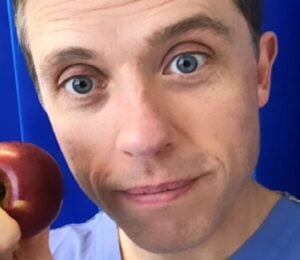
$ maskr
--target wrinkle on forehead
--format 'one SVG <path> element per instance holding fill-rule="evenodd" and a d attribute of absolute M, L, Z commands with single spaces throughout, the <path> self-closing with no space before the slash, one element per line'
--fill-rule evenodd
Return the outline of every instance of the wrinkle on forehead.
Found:
<path fill-rule="evenodd" d="M 81 32 L 86 29 L 86 26 L 92 26 L 97 28 L 101 27 L 101 20 L 107 18 L 109 19 L 104 22 L 115 23 L 115 26 L 121 26 L 125 23 L 130 22 L 130 15 L 134 21 L 137 16 L 143 16 L 149 19 L 153 16 L 156 16 L 169 10 L 175 5 L 179 4 L 180 8 L 183 8 L 187 5 L 185 0 L 116 0 L 89 0 L 87 5 L 84 0 L 45 0 L 37 3 L 35 0 L 29 0 L 26 6 L 27 28 L 29 32 L 33 28 L 43 28 L 43 31 L 47 30 L 64 30 L 73 29 Z M 199 6 L 204 13 L 209 16 L 214 16 L 213 14 L 218 8 L 218 1 L 212 0 L 205 0 L 201 1 L 197 0 L 189 0 L 189 5 Z"/>
<path fill-rule="evenodd" d="M 63 33 L 71 30 L 75 33 L 77 31 L 78 35 L 85 34 L 85 32 L 88 27 L 92 27 L 96 30 L 103 29 L 102 22 L 103 21 L 111 23 L 118 21 L 118 25 L 121 25 L 131 20 L 130 15 L 134 21 L 136 15 L 148 13 L 144 15 L 149 16 L 150 8 L 155 13 L 155 9 L 160 9 L 168 10 L 168 5 L 174 2 L 180 2 L 183 0 L 153 0 L 149 1 L 145 0 L 88 0 L 88 4 L 85 0 L 45 0 L 37 2 L 33 0 L 28 0 L 25 9 L 26 23 L 26 27 L 27 34 L 31 40 L 35 38 L 39 41 L 40 36 L 46 32 L 59 32 Z M 115 27 L 110 27 L 112 31 L 110 33 L 116 33 L 118 29 L 116 25 Z M 101 33 L 108 33 L 106 29 Z"/>
<path fill-rule="evenodd" d="M 109 50 L 113 45 L 116 49 L 121 50 L 120 46 L 134 46 L 134 44 L 144 50 L 144 44 L 146 37 L 161 27 L 163 28 L 174 23 L 180 19 L 187 18 L 198 13 L 213 19 L 223 22 L 229 26 L 235 26 L 236 22 L 233 24 L 230 18 L 236 12 L 228 6 L 233 0 L 223 0 L 221 5 L 219 0 L 189 0 L 188 6 L 186 0 L 87 0 L 46 0 L 40 1 L 28 0 L 27 11 L 26 15 L 29 40 L 32 45 L 32 51 L 34 60 L 36 64 L 45 54 L 54 49 L 67 47 L 71 45 L 76 46 L 81 46 L 96 50 Z"/>
<path fill-rule="evenodd" d="M 153 0 L 149 1 L 145 0 L 129 0 L 101 1 L 93 0 L 88 2 L 88 4 L 83 4 L 84 1 L 80 0 L 64 0 L 42 1 L 40 5 L 35 2 L 37 1 L 29 0 L 26 6 L 25 10 L 30 9 L 32 14 L 36 17 L 37 20 L 46 21 L 57 21 L 75 18 L 83 18 L 87 16 L 98 16 L 100 13 L 102 17 L 111 16 L 128 16 L 133 15 L 137 13 L 156 8 L 161 8 L 166 5 L 172 2 L 176 2 L 176 0 L 161 0 L 157 1 Z"/>
<path fill-rule="evenodd" d="M 145 14 L 145 18 L 155 14 L 166 11 L 174 5 L 179 4 L 181 8 L 188 7 L 186 0 L 88 0 L 88 2 L 85 0 L 42 0 L 44 1 L 26 0 L 28 1 L 25 8 L 25 13 L 27 18 L 33 17 L 35 25 L 41 23 L 41 24 L 58 21 L 71 21 L 75 19 L 91 19 L 91 17 L 96 17 L 99 19 L 107 17 L 117 19 L 127 18 L 130 16 Z M 209 17 L 215 11 L 221 8 L 218 0 L 188 0 L 189 5 L 199 6 Z M 232 0 L 223 0 L 222 6 L 223 5 L 229 2 L 233 5 Z"/>

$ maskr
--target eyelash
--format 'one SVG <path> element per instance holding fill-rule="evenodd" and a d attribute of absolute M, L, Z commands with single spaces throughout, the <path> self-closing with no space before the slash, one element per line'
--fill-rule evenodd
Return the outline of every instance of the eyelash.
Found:
<path fill-rule="evenodd" d="M 169 50 L 163 61 L 162 68 L 163 69 L 162 74 L 168 76 L 172 76 L 177 80 L 184 79 L 186 80 L 191 79 L 201 79 L 198 77 L 194 77 L 202 74 L 207 71 L 206 66 L 210 64 L 214 57 L 214 51 L 211 47 L 204 43 L 200 42 L 196 40 L 192 40 L 190 41 L 186 41 L 178 43 Z M 181 57 L 187 55 L 197 56 L 198 65 L 195 71 L 189 74 L 183 73 L 177 73 L 178 71 L 172 74 L 172 69 L 171 64 Z M 175 64 L 175 66 L 177 65 L 179 64 Z"/>
<path fill-rule="evenodd" d="M 163 72 L 165 73 L 163 74 L 176 74 L 176 71 L 175 73 L 171 73 L 171 69 L 177 69 L 178 71 L 178 75 L 185 76 L 191 75 L 197 73 L 196 71 L 200 70 L 205 66 L 208 61 L 209 56 L 206 54 L 199 52 L 189 52 L 191 51 L 187 52 L 181 53 L 172 58 L 170 62 L 168 64 L 166 68 Z M 192 63 L 191 62 L 193 61 L 197 61 L 197 63 L 198 63 L 194 69 L 196 70 L 194 71 L 190 71 L 192 72 L 186 71 L 186 73 L 182 72 L 180 72 L 178 68 L 175 67 L 181 65 L 187 66 L 190 65 L 184 62 Z M 185 63 L 180 64 L 180 60 L 181 58 L 184 59 L 185 57 L 186 61 L 183 62 Z M 174 64 L 172 63 L 176 61 L 176 60 L 178 61 Z"/>
<path fill-rule="evenodd" d="M 93 76 L 81 74 L 77 74 L 79 75 L 74 75 L 61 82 L 59 85 L 61 89 L 62 89 L 66 92 L 73 97 L 78 98 L 85 98 L 89 96 L 92 96 L 92 93 L 94 93 L 99 90 L 104 90 L 106 86 L 105 82 L 100 80 Z M 73 86 L 75 80 L 84 80 L 88 79 L 92 85 L 90 89 L 88 89 L 88 92 L 84 93 L 85 92 L 80 93 L 75 90 L 74 89 L 74 84 Z M 83 90 L 86 86 L 82 86 Z M 79 83 L 79 87 L 81 87 L 80 85 Z M 70 84 L 70 86 L 67 85 Z"/>
<path fill-rule="evenodd" d="M 195 48 L 195 45 L 201 45 L 197 43 L 192 42 L 188 43 L 181 43 L 172 48 L 165 60 L 168 60 L 166 67 L 161 64 L 163 69 L 162 74 L 167 76 L 171 75 L 176 76 L 182 78 L 193 78 L 192 76 L 198 75 L 208 63 L 211 57 L 211 53 L 209 53 L 209 50 L 203 51 L 199 51 L 199 47 Z M 104 89 L 106 86 L 104 79 L 99 80 L 99 72 L 97 71 L 95 72 L 96 76 L 91 76 L 91 73 L 86 74 L 81 72 L 87 69 L 84 64 L 77 64 L 74 69 L 67 70 L 64 81 L 58 82 L 58 86 L 68 92 L 66 85 L 73 80 L 81 78 L 87 78 L 91 80 L 92 84 L 91 90 L 87 93 L 78 93 L 74 90 L 70 93 L 74 96 L 75 95 L 79 98 L 89 96 L 89 93 L 95 91 L 95 89 Z M 175 66 L 179 66 L 178 65 L 179 58 L 193 57 L 198 63 L 194 71 L 186 73 L 181 72 L 173 66 L 177 59 Z M 208 47 L 202 46 L 201 49 L 211 49 Z M 171 72 L 174 67 L 177 72 Z M 196 50 L 191 52 L 191 49 Z M 181 51 L 179 51 L 179 46 L 180 48 Z M 95 69 L 92 67 L 94 71 Z"/>

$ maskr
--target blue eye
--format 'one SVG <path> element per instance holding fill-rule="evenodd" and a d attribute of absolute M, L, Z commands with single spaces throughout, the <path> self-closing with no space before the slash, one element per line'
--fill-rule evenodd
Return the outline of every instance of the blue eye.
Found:
<path fill-rule="evenodd" d="M 190 74 L 201 68 L 205 64 L 207 59 L 205 55 L 197 53 L 190 53 L 186 54 L 183 54 L 176 57 L 172 61 L 170 65 L 170 71 L 171 73 L 182 74 Z"/>
<path fill-rule="evenodd" d="M 89 93 L 92 89 L 94 85 L 94 84 L 93 80 L 89 77 L 85 76 L 78 76 L 70 79 L 65 83 L 65 87 L 69 92 L 79 94 L 85 94 Z"/>

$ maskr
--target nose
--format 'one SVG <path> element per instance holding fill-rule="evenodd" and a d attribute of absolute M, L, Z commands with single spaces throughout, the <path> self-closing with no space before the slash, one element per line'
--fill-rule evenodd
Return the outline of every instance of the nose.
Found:
<path fill-rule="evenodd" d="M 147 101 L 141 101 L 135 105 L 127 108 L 125 119 L 122 126 L 121 126 L 117 140 L 117 148 L 124 154 L 134 157 L 144 156 L 144 157 L 157 155 L 158 154 L 165 153 L 171 149 L 174 145 L 174 131 L 170 122 L 165 113 L 161 109 Z"/>

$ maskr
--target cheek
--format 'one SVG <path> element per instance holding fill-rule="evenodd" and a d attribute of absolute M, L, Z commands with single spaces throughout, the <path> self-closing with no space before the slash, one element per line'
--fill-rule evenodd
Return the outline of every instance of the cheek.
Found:
<path fill-rule="evenodd" d="M 58 125 L 54 125 L 53 128 L 59 144 L 62 151 L 67 161 L 70 168 L 71 168 L 72 172 L 80 172 L 86 169 L 86 165 L 88 161 L 87 159 L 90 157 L 87 151 L 88 144 L 83 136 L 77 131 L 73 132 L 73 131 L 74 130 L 68 131 L 68 126 L 67 128 L 63 128 Z M 81 158 L 80 160 L 78 159 Z"/>
<path fill-rule="evenodd" d="M 111 140 L 107 134 L 108 131 L 102 132 L 97 126 L 89 127 L 87 120 L 80 124 L 77 123 L 81 121 L 72 122 L 71 120 L 56 120 L 52 125 L 62 152 L 74 177 L 81 188 L 91 200 L 95 202 L 97 205 L 102 207 L 103 202 L 101 197 L 105 197 L 107 190 L 111 185 L 113 176 L 112 175 L 109 166 L 111 154 L 111 144 L 104 140 Z"/>
<path fill-rule="evenodd" d="M 180 116 L 185 119 L 182 127 L 191 140 L 197 147 L 204 148 L 213 154 L 222 159 L 226 167 L 226 173 L 231 174 L 250 173 L 255 166 L 258 152 L 258 138 L 259 134 L 258 127 L 258 111 L 257 96 L 255 90 L 255 84 L 250 84 L 246 81 L 233 84 L 223 84 L 222 87 L 227 89 L 220 91 L 220 87 L 216 87 L 211 93 L 204 98 L 200 96 L 191 98 L 185 103 L 186 109 L 181 111 L 188 111 Z"/>
<path fill-rule="evenodd" d="M 237 103 L 231 107 L 224 108 L 224 113 L 221 113 L 219 120 L 220 124 L 215 127 L 215 140 L 217 144 L 224 144 L 219 150 L 223 150 L 224 156 L 226 158 L 230 168 L 235 170 L 235 174 L 250 174 L 253 170 L 256 164 L 258 153 L 258 141 L 259 137 L 258 124 L 258 113 L 253 104 L 247 100 L 242 100 L 238 103 Z"/>
<path fill-rule="evenodd" d="M 224 152 L 227 157 L 228 167 L 233 171 L 235 175 L 248 176 L 252 173 L 256 165 L 258 154 L 259 127 L 258 126 L 258 115 L 257 104 L 254 97 L 251 101 L 251 96 L 246 97 L 241 95 L 240 99 L 236 98 L 230 106 L 224 107 L 219 119 L 220 124 L 216 128 L 216 132 L 215 136 L 217 143 L 224 143 Z"/>
<path fill-rule="evenodd" d="M 111 155 L 113 138 L 108 128 L 103 126 L 103 124 L 98 124 L 95 118 L 86 116 L 76 116 L 68 114 L 63 116 L 58 116 L 51 113 L 49 116 L 52 126 L 61 149 L 70 168 L 75 177 L 83 188 L 87 190 L 91 189 L 90 185 L 94 182 L 96 177 L 101 180 L 106 178 L 105 174 L 106 170 L 107 164 Z M 106 181 L 96 181 L 102 183 Z"/>

